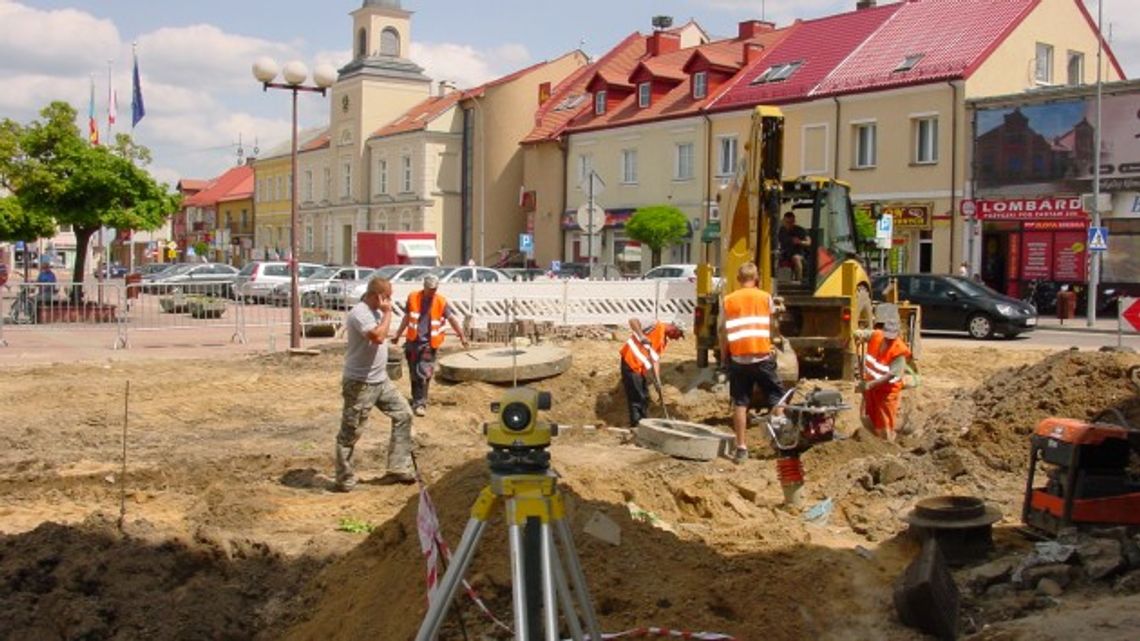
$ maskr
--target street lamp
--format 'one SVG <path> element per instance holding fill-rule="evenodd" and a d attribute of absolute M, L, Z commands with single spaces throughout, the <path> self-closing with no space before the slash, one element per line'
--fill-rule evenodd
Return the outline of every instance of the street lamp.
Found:
<path fill-rule="evenodd" d="M 300 349 L 301 319 L 299 293 L 299 239 L 297 161 L 298 149 L 297 100 L 298 92 L 311 92 L 326 95 L 327 89 L 333 85 L 337 78 L 337 71 L 330 65 L 324 64 L 316 66 L 313 76 L 314 86 L 305 86 L 309 73 L 307 67 L 298 60 L 286 63 L 281 74 L 285 83 L 275 83 L 280 69 L 275 61 L 267 57 L 263 57 L 254 62 L 253 75 L 263 86 L 263 92 L 271 88 L 292 91 L 292 109 L 290 223 L 291 234 L 290 243 L 291 305 L 290 349 Z"/>

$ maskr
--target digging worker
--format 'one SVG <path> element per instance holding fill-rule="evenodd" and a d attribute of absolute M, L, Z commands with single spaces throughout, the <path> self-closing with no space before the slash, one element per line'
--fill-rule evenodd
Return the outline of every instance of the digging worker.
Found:
<path fill-rule="evenodd" d="M 766 406 L 772 408 L 772 415 L 769 419 L 774 428 L 782 427 L 785 422 L 783 408 L 775 407 L 785 393 L 777 372 L 777 363 L 771 340 L 771 318 L 774 311 L 774 304 L 771 294 L 760 289 L 758 268 L 753 262 L 742 264 L 737 273 L 738 289 L 724 298 L 721 335 L 721 363 L 728 367 L 729 388 L 733 409 L 733 425 L 736 442 L 734 461 L 742 464 L 748 457 L 745 433 L 754 388 L 760 387 L 766 396 Z"/>
<path fill-rule="evenodd" d="M 631 428 L 635 428 L 642 418 L 646 418 L 648 414 L 648 392 L 647 381 L 653 380 L 660 384 L 660 359 L 670 341 L 682 339 L 684 335 L 683 327 L 676 323 L 654 322 L 645 330 L 639 320 L 635 318 L 628 321 L 632 334 L 623 345 L 620 351 L 621 359 L 620 367 L 622 383 L 626 394 Z"/>
<path fill-rule="evenodd" d="M 416 416 L 425 416 L 429 385 L 434 372 L 435 354 L 444 342 L 444 318 L 449 323 L 459 339 L 464 349 L 468 348 L 468 342 L 460 324 L 459 318 L 444 296 L 437 292 L 439 277 L 429 273 L 424 277 L 422 290 L 411 293 L 406 302 L 406 312 L 393 339 L 393 343 L 398 344 L 400 335 L 406 333 L 405 354 L 409 369 L 412 395 L 412 408 Z"/>
<path fill-rule="evenodd" d="M 392 427 L 387 456 L 387 473 L 378 481 L 382 484 L 409 484 L 415 481 L 411 441 L 412 412 L 406 399 L 387 376 L 387 343 L 392 317 L 391 283 L 384 278 L 374 278 L 369 281 L 363 298 L 348 313 L 346 324 L 347 346 L 342 382 L 343 406 L 341 427 L 336 439 L 336 491 L 348 492 L 357 484 L 352 461 L 354 449 L 373 405 L 391 418 Z"/>
<path fill-rule="evenodd" d="M 855 390 L 863 395 L 864 404 L 862 420 L 876 435 L 892 442 L 896 439 L 897 417 L 904 385 L 903 378 L 907 362 L 911 355 L 909 347 L 900 336 L 900 322 L 896 307 L 882 304 L 882 329 L 860 330 L 855 333 L 855 339 L 866 344 L 863 366 L 863 376 Z"/>

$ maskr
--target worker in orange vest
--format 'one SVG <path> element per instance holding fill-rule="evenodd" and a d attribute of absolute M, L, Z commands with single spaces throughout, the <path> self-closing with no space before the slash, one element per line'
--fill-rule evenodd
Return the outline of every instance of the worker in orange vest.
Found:
<path fill-rule="evenodd" d="M 895 307 L 888 305 L 880 305 L 881 329 L 856 331 L 855 336 L 857 341 L 867 343 L 862 365 L 863 375 L 855 390 L 863 395 L 863 421 L 877 436 L 893 442 L 896 437 L 898 411 L 904 386 L 903 377 L 908 359 L 912 356 L 909 346 L 900 336 L 900 321 Z"/>
<path fill-rule="evenodd" d="M 766 406 L 772 408 L 769 421 L 775 429 L 783 428 L 785 423 L 783 408 L 776 407 L 784 394 L 784 388 L 778 377 L 776 357 L 771 339 L 772 316 L 775 310 L 772 295 L 759 288 L 759 270 L 753 262 L 742 264 L 737 273 L 739 288 L 724 298 L 721 332 L 721 363 L 728 368 L 729 387 L 733 410 L 733 425 L 736 442 L 734 461 L 741 464 L 749 457 L 745 436 L 749 409 L 754 389 L 759 386 L 766 395 Z"/>
<path fill-rule="evenodd" d="M 393 343 L 398 344 L 401 335 L 406 333 L 405 354 L 409 368 L 412 396 L 412 409 L 416 416 L 425 417 L 429 384 L 433 375 L 436 352 L 444 342 L 444 320 L 448 321 L 465 350 L 469 345 L 456 314 L 443 295 L 438 293 L 439 278 L 436 274 L 430 273 L 424 277 L 422 290 L 413 292 L 408 296 L 404 315 L 393 339 Z"/>
<path fill-rule="evenodd" d="M 648 393 L 647 382 L 650 376 L 660 384 L 660 359 L 670 341 L 684 338 L 683 328 L 676 322 L 654 322 L 645 330 L 638 319 L 630 319 L 629 324 L 632 334 L 620 349 L 621 361 L 620 367 L 622 383 L 626 393 L 631 428 L 635 428 L 642 418 L 646 418 L 648 414 Z"/>

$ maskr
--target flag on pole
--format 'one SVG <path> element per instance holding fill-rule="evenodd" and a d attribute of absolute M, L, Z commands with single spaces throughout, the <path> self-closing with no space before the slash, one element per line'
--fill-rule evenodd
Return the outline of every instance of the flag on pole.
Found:
<path fill-rule="evenodd" d="M 108 133 L 108 137 L 110 137 L 110 131 L 116 122 L 117 118 L 117 94 L 113 86 L 113 82 L 110 62 L 108 65 L 108 82 L 107 111 Z"/>
<path fill-rule="evenodd" d="M 91 77 L 90 91 L 89 114 L 89 142 L 94 146 L 99 145 L 99 130 L 96 118 L 95 97 L 95 87 L 94 76 Z"/>
<path fill-rule="evenodd" d="M 137 56 L 137 51 L 133 56 L 133 76 L 132 99 L 132 129 L 142 120 L 145 115 L 145 107 L 142 94 Z"/>

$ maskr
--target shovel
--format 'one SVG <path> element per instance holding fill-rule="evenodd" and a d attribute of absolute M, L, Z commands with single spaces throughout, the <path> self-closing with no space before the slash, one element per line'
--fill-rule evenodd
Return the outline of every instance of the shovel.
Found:
<path fill-rule="evenodd" d="M 672 420 L 667 409 L 660 380 L 654 373 L 652 369 L 647 369 L 647 377 L 651 379 L 658 394 L 659 401 L 663 411 L 666 420 Z"/>

